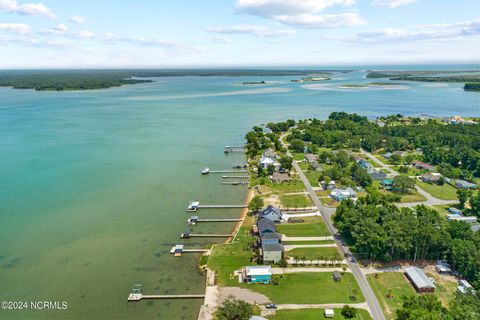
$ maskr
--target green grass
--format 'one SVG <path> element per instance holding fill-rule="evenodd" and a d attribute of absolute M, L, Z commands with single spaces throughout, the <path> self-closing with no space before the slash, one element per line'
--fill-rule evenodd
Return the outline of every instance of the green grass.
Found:
<path fill-rule="evenodd" d="M 283 207 L 294 208 L 310 207 L 313 205 L 311 199 L 306 195 L 300 194 L 302 195 L 280 195 L 280 200 Z"/>
<path fill-rule="evenodd" d="M 444 186 L 438 186 L 440 185 L 426 183 L 421 181 L 417 181 L 417 185 L 424 190 L 433 196 L 440 199 L 445 200 L 457 200 L 456 190 L 458 190 L 456 188 L 451 185 L 447 184 L 442 185 Z"/>
<path fill-rule="evenodd" d="M 318 187 L 319 186 L 318 179 L 321 175 L 322 173 L 318 171 L 309 171 L 304 173 L 307 178 L 312 186 L 314 187 Z"/>
<path fill-rule="evenodd" d="M 329 190 L 320 190 L 322 191 L 318 191 L 316 192 L 317 196 L 321 197 L 325 197 L 330 195 L 331 191 Z"/>
<path fill-rule="evenodd" d="M 292 181 L 286 183 L 280 184 L 274 184 L 270 182 L 267 183 L 263 185 L 259 185 L 259 189 L 260 189 L 262 193 L 270 192 L 279 193 L 287 193 L 300 192 L 305 191 L 304 185 L 303 184 L 301 180 L 290 180 Z"/>
<path fill-rule="evenodd" d="M 333 240 L 317 240 L 311 241 L 303 240 L 301 241 L 282 241 L 283 244 L 288 245 L 293 245 L 318 244 L 332 244 L 336 242 Z"/>
<path fill-rule="evenodd" d="M 299 160 L 304 160 L 304 154 L 302 153 L 294 153 L 292 152 L 293 159 L 298 161 Z"/>
<path fill-rule="evenodd" d="M 428 277 L 434 278 L 435 280 L 435 287 L 436 285 L 435 293 L 439 298 L 442 303 L 445 307 L 448 307 L 449 302 L 452 298 L 452 297 L 457 290 L 458 283 L 453 281 L 443 280 L 447 278 L 444 278 L 436 273 L 427 273 Z"/>
<path fill-rule="evenodd" d="M 325 309 L 299 309 L 295 310 L 277 310 L 275 314 L 267 317 L 267 319 L 272 320 L 319 320 L 328 319 L 339 320 L 348 319 L 341 315 L 341 309 L 334 309 L 335 314 L 334 318 L 325 318 L 324 313 Z M 367 310 L 357 309 L 357 316 L 350 319 L 357 320 L 368 320 L 372 319 Z"/>
<path fill-rule="evenodd" d="M 301 259 L 310 260 L 327 260 L 331 259 L 336 258 L 343 261 L 343 258 L 339 251 L 336 247 L 311 247 L 309 248 L 297 248 L 284 253 L 289 257 L 297 257 Z"/>
<path fill-rule="evenodd" d="M 408 169 L 409 170 L 405 173 L 401 173 L 402 174 L 410 176 L 417 176 L 422 174 L 423 173 L 419 170 L 413 167 L 407 167 Z M 398 173 L 400 173 L 399 169 L 401 167 L 400 165 L 397 165 L 392 167 L 392 169 L 396 171 Z"/>
<path fill-rule="evenodd" d="M 332 235 L 329 233 L 325 224 L 320 217 L 310 217 L 308 218 L 300 218 L 306 221 L 302 223 L 288 223 L 277 225 L 277 231 L 290 237 L 304 237 L 327 236 Z"/>
<path fill-rule="evenodd" d="M 378 300 L 381 307 L 387 319 L 393 319 L 395 313 L 402 305 L 402 296 L 407 295 L 412 295 L 416 294 L 415 291 L 408 281 L 404 274 L 400 272 L 393 272 L 389 273 L 380 273 L 376 279 L 374 274 L 367 275 L 367 279 Z M 391 293 L 392 298 L 387 298 L 387 293 Z"/>
<path fill-rule="evenodd" d="M 320 201 L 325 205 L 331 207 L 336 207 L 340 206 L 341 202 L 339 202 L 329 197 L 327 198 L 320 198 Z"/>
<path fill-rule="evenodd" d="M 418 202 L 423 202 L 427 200 L 425 197 L 420 194 L 415 190 L 411 190 L 410 193 L 403 195 L 402 196 L 400 201 L 401 203 Z"/>
<path fill-rule="evenodd" d="M 433 209 L 437 211 L 440 215 L 441 216 L 445 217 L 449 214 L 448 209 L 449 207 L 450 209 L 451 205 L 435 205 L 430 207 L 434 208 Z"/>
<path fill-rule="evenodd" d="M 239 284 L 242 288 L 247 288 L 265 295 L 271 299 L 274 303 L 281 304 L 287 303 L 300 304 L 344 303 L 350 303 L 354 302 L 350 298 L 353 290 L 357 298 L 355 303 L 359 303 L 365 301 L 356 281 L 351 273 L 344 273 L 340 282 L 335 282 L 332 278 L 332 272 L 320 272 L 318 273 L 302 272 L 300 273 L 292 273 L 281 275 L 274 275 L 274 279 L 278 280 L 278 285 L 263 285 Z"/>
<path fill-rule="evenodd" d="M 302 162 L 298 163 L 299 167 L 303 170 L 305 171 L 309 170 L 309 164 L 305 162 Z"/>
<path fill-rule="evenodd" d="M 245 266 L 254 264 L 250 260 L 253 255 L 253 251 L 248 249 L 249 244 L 255 241 L 255 237 L 251 236 L 250 232 L 254 217 L 247 217 L 243 223 L 235 240 L 230 244 L 217 244 L 213 246 L 211 255 L 208 260 L 208 267 L 211 269 L 216 271 L 216 279 L 218 284 L 222 286 L 233 285 L 238 284 L 238 278 L 231 277 L 234 271 L 239 269 Z"/>

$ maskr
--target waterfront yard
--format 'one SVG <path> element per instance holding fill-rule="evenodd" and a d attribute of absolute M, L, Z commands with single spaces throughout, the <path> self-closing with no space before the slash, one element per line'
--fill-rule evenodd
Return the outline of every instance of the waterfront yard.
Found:
<path fill-rule="evenodd" d="M 326 226 L 321 217 L 309 217 L 307 218 L 300 218 L 305 221 L 301 223 L 289 223 L 281 224 L 277 225 L 277 231 L 289 237 L 307 237 L 328 236 L 332 235 L 328 231 Z"/>
<path fill-rule="evenodd" d="M 296 310 L 277 310 L 275 314 L 266 318 L 272 320 L 319 320 L 328 319 L 339 320 L 348 319 L 341 315 L 341 309 L 334 309 L 335 315 L 333 318 L 326 318 L 324 314 L 326 309 L 298 309 Z M 367 310 L 357 309 L 357 313 L 356 317 L 349 319 L 360 320 L 368 320 L 372 319 Z"/>
<path fill-rule="evenodd" d="M 301 260 L 335 260 L 339 261 L 344 259 L 339 251 L 336 247 L 311 247 L 307 248 L 298 248 L 290 250 L 284 253 L 289 257 L 295 258 L 296 257 Z"/>
<path fill-rule="evenodd" d="M 388 273 L 380 273 L 367 275 L 367 279 L 378 300 L 381 307 L 387 319 L 393 319 L 395 313 L 402 305 L 402 296 L 414 295 L 416 292 L 402 272 L 392 272 Z M 390 293 L 391 297 L 386 297 Z"/>
<path fill-rule="evenodd" d="M 291 180 L 291 181 L 283 183 L 276 184 L 272 183 L 266 180 L 264 184 L 258 184 L 258 187 L 261 192 L 261 194 L 270 193 L 268 192 L 279 193 L 290 193 L 306 191 L 305 190 L 304 186 L 301 180 Z M 253 184 L 257 186 L 257 181 Z M 267 180 L 269 179 L 264 179 Z"/>
<path fill-rule="evenodd" d="M 311 241 L 305 240 L 301 240 L 303 241 L 282 241 L 283 244 L 288 245 L 292 245 L 317 244 L 332 244 L 336 242 L 333 240 L 315 240 Z"/>
<path fill-rule="evenodd" d="M 433 196 L 440 199 L 445 200 L 457 200 L 457 194 L 456 196 L 457 189 L 451 185 L 446 183 L 442 186 L 439 185 L 426 183 L 422 181 L 416 181 L 417 185 L 424 190 Z"/>
<path fill-rule="evenodd" d="M 280 196 L 280 200 L 282 207 L 295 208 L 311 207 L 313 205 L 311 199 L 306 195 L 301 194 L 299 195 L 282 195 Z"/>
<path fill-rule="evenodd" d="M 314 273 L 302 272 L 300 273 L 292 273 L 281 275 L 275 275 L 273 280 L 279 284 L 261 285 L 241 284 L 241 286 L 263 294 L 270 298 L 275 303 L 280 304 L 284 303 L 301 304 L 341 303 L 357 303 L 365 301 L 356 281 L 351 273 L 343 273 L 341 281 L 337 282 L 333 280 L 331 272 L 322 272 Z M 356 301 L 350 300 L 353 293 L 356 297 Z"/>

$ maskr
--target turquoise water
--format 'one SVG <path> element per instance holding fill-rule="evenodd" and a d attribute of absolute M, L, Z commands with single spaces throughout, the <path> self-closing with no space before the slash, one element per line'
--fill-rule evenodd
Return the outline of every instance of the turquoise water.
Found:
<path fill-rule="evenodd" d="M 309 84 L 289 83 L 290 77 L 237 78 L 214 77 L 159 78 L 157 82 L 96 91 L 70 92 L 41 92 L 0 88 L 0 300 L 30 301 L 35 300 L 68 301 L 68 309 L 61 311 L 0 311 L 1 319 L 117 319 L 146 318 L 171 319 L 195 319 L 200 301 L 151 301 L 128 305 L 126 298 L 133 284 L 141 283 L 145 294 L 178 293 L 201 293 L 204 289 L 204 277 L 194 269 L 198 256 L 190 254 L 176 259 L 168 254 L 170 247 L 179 242 L 179 235 L 185 228 L 187 200 L 197 199 L 206 203 L 239 203 L 244 201 L 246 191 L 244 187 L 220 186 L 220 176 L 203 177 L 199 173 L 202 168 L 224 169 L 244 161 L 242 155 L 223 155 L 223 146 L 240 144 L 245 133 L 252 125 L 290 118 L 327 117 L 330 112 L 342 110 L 361 113 L 371 117 L 394 113 L 444 115 L 480 116 L 480 94 L 463 91 L 461 84 L 440 84 L 406 83 L 392 89 L 374 88 L 342 89 L 341 85 L 367 82 L 364 72 L 335 75 L 330 82 Z M 228 233 L 234 224 L 196 225 L 194 231 Z M 202 217 L 239 216 L 239 210 L 204 210 L 199 212 Z M 235 86 L 233 82 L 271 80 L 268 86 Z M 213 241 L 189 239 L 183 243 L 200 247 Z"/>

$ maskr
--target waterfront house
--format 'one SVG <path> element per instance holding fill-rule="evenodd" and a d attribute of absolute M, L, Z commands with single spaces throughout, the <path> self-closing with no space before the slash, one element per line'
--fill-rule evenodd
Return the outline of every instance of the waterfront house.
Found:
<path fill-rule="evenodd" d="M 443 176 L 439 173 L 431 172 L 429 173 L 423 174 L 420 178 L 422 181 L 427 183 L 434 184 L 438 184 L 440 181 L 442 177 Z"/>
<path fill-rule="evenodd" d="M 263 157 L 275 159 L 277 158 L 277 155 L 275 150 L 271 148 L 266 149 L 263 153 Z"/>
<path fill-rule="evenodd" d="M 277 263 L 282 259 L 284 250 L 284 246 L 281 244 L 266 244 L 262 243 L 261 256 L 262 254 L 263 263 Z"/>
<path fill-rule="evenodd" d="M 436 287 L 435 286 L 428 276 L 419 268 L 414 266 L 410 267 L 405 268 L 405 274 L 406 276 L 415 288 L 418 293 L 433 292 L 434 292 Z"/>
<path fill-rule="evenodd" d="M 276 228 L 274 223 L 271 220 L 264 218 L 257 220 L 258 232 L 261 236 L 262 235 L 266 233 L 272 233 L 276 232 Z"/>
<path fill-rule="evenodd" d="M 457 178 L 454 182 L 456 187 L 460 189 L 466 189 L 464 190 L 473 189 L 477 189 L 477 184 L 469 182 L 464 180 L 458 179 Z"/>
<path fill-rule="evenodd" d="M 413 166 L 418 169 L 423 170 L 433 171 L 434 169 L 434 167 L 428 164 L 422 162 L 418 160 L 414 160 L 412 163 Z"/>
<path fill-rule="evenodd" d="M 259 212 L 258 217 L 260 219 L 264 218 L 274 222 L 278 222 L 282 221 L 282 214 L 283 216 L 281 209 L 274 207 L 271 205 L 269 205 L 263 210 Z"/>
<path fill-rule="evenodd" d="M 267 157 L 263 156 L 260 160 L 260 164 L 262 168 L 267 169 L 270 165 L 274 165 L 275 161 L 275 160 L 269 157 Z"/>
<path fill-rule="evenodd" d="M 452 213 L 450 214 L 459 215 L 463 215 L 463 213 L 460 209 L 453 207 L 449 207 L 448 210 L 448 212 Z"/>
<path fill-rule="evenodd" d="M 349 187 L 345 189 L 335 189 L 331 191 L 330 197 L 334 199 L 339 202 L 345 199 L 353 199 L 357 198 L 357 193 L 351 188 Z"/>
<path fill-rule="evenodd" d="M 244 270 L 243 275 L 245 282 L 250 283 L 254 283 L 268 284 L 271 282 L 272 276 L 272 271 L 270 266 L 247 266 Z"/>
<path fill-rule="evenodd" d="M 281 240 L 282 235 L 276 232 L 272 233 L 263 233 L 265 234 L 261 235 L 260 240 L 262 244 L 279 244 Z"/>
<path fill-rule="evenodd" d="M 288 173 L 286 173 L 274 172 L 270 179 L 273 183 L 283 183 L 288 182 L 290 181 L 290 177 Z"/>

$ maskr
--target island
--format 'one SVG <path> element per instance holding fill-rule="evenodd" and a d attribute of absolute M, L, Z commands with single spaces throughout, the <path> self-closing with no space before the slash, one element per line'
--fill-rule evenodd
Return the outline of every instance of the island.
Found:
<path fill-rule="evenodd" d="M 201 314 L 213 314 L 220 319 L 226 314 L 261 315 L 269 319 L 321 319 L 331 317 L 342 319 L 378 319 L 382 313 L 387 319 L 395 319 L 400 312 L 413 320 L 413 315 L 428 314 L 438 320 L 444 315 L 460 315 L 466 319 L 475 318 L 480 296 L 473 291 L 479 289 L 480 249 L 480 225 L 476 222 L 480 215 L 480 197 L 478 190 L 480 179 L 478 143 L 480 124 L 476 122 L 459 122 L 460 116 L 440 118 L 406 117 L 400 114 L 373 119 L 356 114 L 334 112 L 325 120 L 314 119 L 290 120 L 254 127 L 246 135 L 245 150 L 250 178 L 246 209 L 231 241 L 213 245 L 208 255 L 202 256 L 200 263 L 207 274 L 206 294 L 209 303 L 202 306 Z M 370 289 L 375 296 L 364 294 Z"/>
<path fill-rule="evenodd" d="M 307 82 L 315 82 L 331 80 L 331 78 L 327 77 L 303 77 L 305 78 L 291 80 L 291 82 L 298 82 L 302 83 Z"/>

